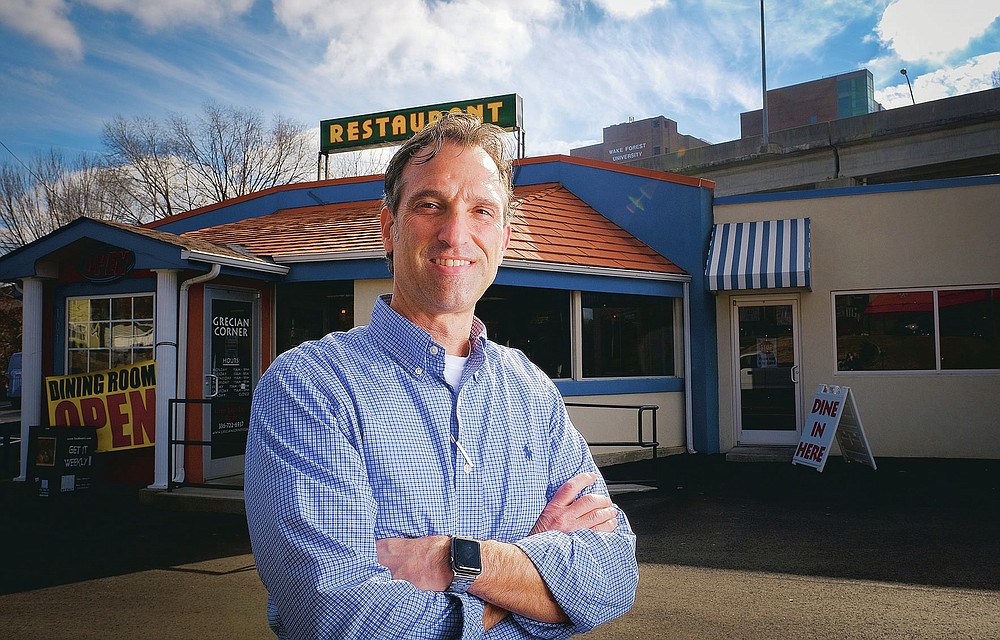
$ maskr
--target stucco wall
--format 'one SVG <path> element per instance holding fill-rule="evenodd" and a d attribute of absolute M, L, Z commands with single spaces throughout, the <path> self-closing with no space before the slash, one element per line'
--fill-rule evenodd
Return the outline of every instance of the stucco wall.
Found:
<path fill-rule="evenodd" d="M 354 321 L 356 326 L 368 325 L 377 298 L 383 294 L 392 293 L 392 279 L 378 279 L 376 280 L 356 280 L 354 295 Z"/>
<path fill-rule="evenodd" d="M 997 288 L 1000 278 L 1000 180 L 985 179 L 913 183 L 888 190 L 858 188 L 840 191 L 823 198 L 820 191 L 798 198 L 787 197 L 715 205 L 715 223 L 805 217 L 811 218 L 812 291 L 800 290 L 802 395 L 807 403 L 819 383 L 849 385 L 856 399 L 864 427 L 875 457 L 1000 458 L 1000 430 L 996 413 L 1000 376 L 998 371 L 954 372 L 837 372 L 832 292 L 923 287 L 983 285 Z M 735 444 L 731 377 L 730 312 L 732 292 L 718 296 L 720 392 L 720 439 L 724 451 Z M 765 292 L 753 291 L 735 295 L 758 295 Z"/>
<path fill-rule="evenodd" d="M 681 449 L 685 446 L 684 395 L 682 392 L 565 397 L 567 403 L 629 405 L 656 405 L 657 440 L 663 453 Z M 634 441 L 637 436 L 637 410 L 576 407 L 568 407 L 569 413 L 574 425 L 588 442 L 605 441 Z M 623 452 L 638 452 L 637 447 L 619 447 L 602 446 L 591 448 L 594 455 Z M 647 412 L 643 419 L 643 440 L 652 440 L 651 415 Z"/>

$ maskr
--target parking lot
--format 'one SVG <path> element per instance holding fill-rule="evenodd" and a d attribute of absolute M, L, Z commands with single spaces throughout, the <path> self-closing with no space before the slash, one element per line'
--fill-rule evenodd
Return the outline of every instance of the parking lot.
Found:
<path fill-rule="evenodd" d="M 1000 637 L 1000 493 L 996 461 L 927 461 L 881 460 L 877 471 L 832 459 L 824 472 L 780 463 L 732 463 L 719 456 L 681 456 L 607 468 L 607 477 L 654 488 L 615 496 L 639 535 L 640 587 L 631 613 L 587 635 L 591 638 L 993 638 Z M 140 501 L 134 487 L 99 487 L 88 494 L 41 500 L 26 485 L 0 485 L 5 566 L 0 575 L 0 613 L 6 638 L 173 638 L 270 638 L 263 613 L 266 595 L 256 575 L 243 516 L 230 513 L 179 511 Z"/>

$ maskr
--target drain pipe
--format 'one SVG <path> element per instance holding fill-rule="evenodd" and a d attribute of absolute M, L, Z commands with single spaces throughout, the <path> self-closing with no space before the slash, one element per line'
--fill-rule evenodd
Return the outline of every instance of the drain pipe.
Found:
<path fill-rule="evenodd" d="M 686 444 L 687 452 L 691 454 L 697 453 L 694 447 L 693 422 L 693 405 L 691 385 L 692 378 L 691 323 L 690 300 L 690 282 L 683 282 L 683 316 L 684 332 L 683 336 L 684 344 L 685 412 L 686 438 Z"/>
<path fill-rule="evenodd" d="M 221 271 L 221 264 L 213 263 L 210 272 L 185 280 L 180 286 L 179 299 L 179 316 L 177 378 L 177 396 L 178 400 L 186 398 L 187 345 L 188 339 L 188 297 L 191 286 L 215 279 Z M 184 458 L 184 445 L 174 445 L 173 468 L 170 472 L 174 482 L 183 482 L 185 477 Z M 171 439 L 178 439 L 178 433 L 185 434 L 185 421 L 182 417 L 175 422 L 175 432 L 171 435 Z M 187 409 L 185 406 L 180 415 L 186 418 Z"/>

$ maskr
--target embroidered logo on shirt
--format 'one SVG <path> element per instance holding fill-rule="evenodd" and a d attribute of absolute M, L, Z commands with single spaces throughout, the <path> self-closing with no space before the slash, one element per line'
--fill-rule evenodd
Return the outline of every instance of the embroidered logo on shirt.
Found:
<path fill-rule="evenodd" d="M 532 460 L 533 459 L 533 455 L 531 450 L 526 444 L 524 448 L 525 456 L 528 460 Z"/>

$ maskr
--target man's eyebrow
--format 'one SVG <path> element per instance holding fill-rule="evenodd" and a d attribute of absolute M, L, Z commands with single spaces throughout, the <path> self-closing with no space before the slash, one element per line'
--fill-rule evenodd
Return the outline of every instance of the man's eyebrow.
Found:
<path fill-rule="evenodd" d="M 438 189 L 426 188 L 411 194 L 405 201 L 410 202 L 416 200 L 427 198 L 440 199 L 444 197 L 442 192 Z"/>

